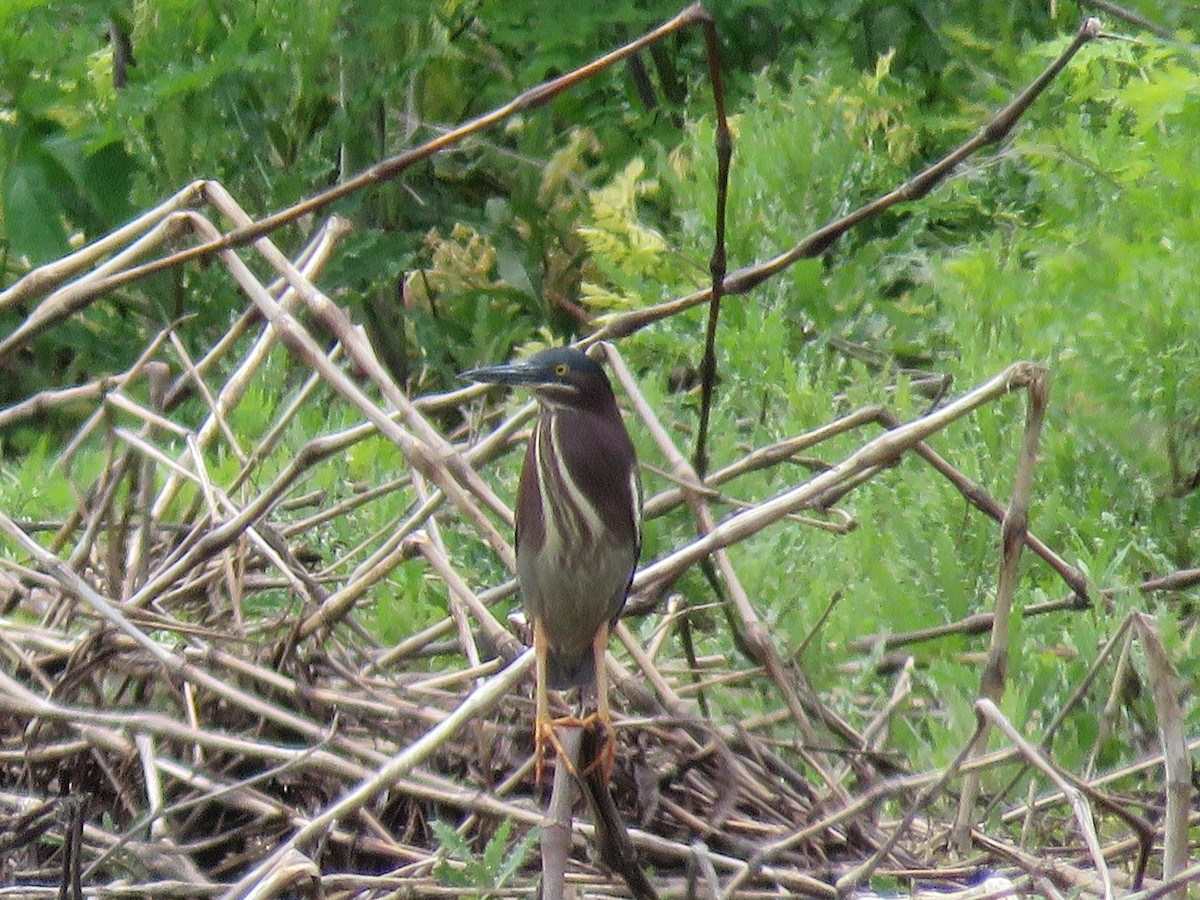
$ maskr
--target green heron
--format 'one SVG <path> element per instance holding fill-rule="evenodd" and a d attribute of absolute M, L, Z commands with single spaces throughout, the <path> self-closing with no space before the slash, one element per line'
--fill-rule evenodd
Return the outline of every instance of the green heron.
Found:
<path fill-rule="evenodd" d="M 605 730 L 601 767 L 607 777 L 615 757 L 604 662 L 609 633 L 623 607 L 640 552 L 641 538 L 641 492 L 635 452 L 616 403 L 612 387 L 601 366 L 583 353 L 569 348 L 553 348 L 537 353 L 527 361 L 474 369 L 460 376 L 475 381 L 529 387 L 538 400 L 539 412 L 521 470 L 515 511 L 517 572 L 524 605 L 533 627 L 536 668 L 535 749 L 539 782 L 546 742 L 563 755 L 554 725 L 571 724 L 586 728 L 598 720 Z M 550 720 L 547 689 L 585 688 L 595 681 L 596 711 L 593 717 Z"/>

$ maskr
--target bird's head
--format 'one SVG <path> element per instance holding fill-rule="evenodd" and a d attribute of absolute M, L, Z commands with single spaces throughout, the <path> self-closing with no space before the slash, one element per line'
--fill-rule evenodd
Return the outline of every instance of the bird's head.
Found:
<path fill-rule="evenodd" d="M 542 350 L 525 361 L 483 367 L 460 373 L 460 378 L 479 382 L 521 386 L 531 390 L 544 404 L 572 407 L 586 407 L 613 398 L 611 385 L 601 366 L 585 354 L 568 346 Z"/>

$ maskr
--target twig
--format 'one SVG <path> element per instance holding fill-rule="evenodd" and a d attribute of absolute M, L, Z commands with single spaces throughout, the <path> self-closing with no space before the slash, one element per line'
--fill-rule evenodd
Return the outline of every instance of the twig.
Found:
<path fill-rule="evenodd" d="M 566 870 L 570 854 L 573 815 L 572 811 L 576 793 L 574 772 L 579 770 L 582 729 L 578 727 L 556 727 L 555 732 L 563 751 L 556 763 L 551 797 L 540 833 L 541 858 L 542 862 L 541 895 L 544 900 L 563 900 L 566 895 Z"/>
<path fill-rule="evenodd" d="M 1028 761 L 1050 778 L 1066 798 L 1074 814 L 1102 887 L 1105 900 L 1112 900 L 1113 890 L 1111 879 L 1087 801 L 1082 792 L 1077 789 L 1027 741 L 1000 711 L 993 701 L 985 698 L 976 701 L 975 706 L 981 723 L 986 721 L 997 727 Z"/>
<path fill-rule="evenodd" d="M 1163 750 L 1166 809 L 1163 821 L 1163 877 L 1170 880 L 1183 871 L 1189 859 L 1189 811 L 1191 807 L 1192 762 L 1187 751 L 1182 714 L 1175 685 L 1178 678 L 1164 648 L 1154 619 L 1145 613 L 1135 613 L 1133 619 L 1146 659 L 1160 738 Z M 1184 886 L 1170 895 L 1175 900 L 1185 900 L 1188 892 Z"/>
<path fill-rule="evenodd" d="M 1039 373 L 1029 381 L 1026 419 L 1010 505 L 1003 521 L 1001 532 L 1001 557 L 988 657 L 981 679 L 980 691 L 983 698 L 999 704 L 1005 690 L 1008 666 L 1010 618 L 1017 584 L 1021 552 L 1025 543 L 1027 523 L 1038 444 L 1048 399 L 1048 386 L 1045 373 Z M 965 854 L 969 848 L 971 827 L 980 784 L 979 776 L 970 774 L 965 777 L 951 839 L 960 854 Z M 984 727 L 976 746 L 977 751 L 986 739 L 987 731 Z"/>
<path fill-rule="evenodd" d="M 1101 35 L 1100 19 L 1087 18 L 1081 25 L 1074 39 L 1052 63 L 973 137 L 897 188 L 817 230 L 790 249 L 770 260 L 734 271 L 724 281 L 721 292 L 725 295 L 744 294 L 802 259 L 813 258 L 823 253 L 845 233 L 896 205 L 921 198 L 947 177 L 967 158 L 982 148 L 1004 140 L 1031 105 L 1085 44 Z M 711 302 L 711 289 L 704 289 L 686 296 L 653 306 L 600 318 L 594 339 L 614 339 L 626 336 L 652 323 L 698 305 Z"/>

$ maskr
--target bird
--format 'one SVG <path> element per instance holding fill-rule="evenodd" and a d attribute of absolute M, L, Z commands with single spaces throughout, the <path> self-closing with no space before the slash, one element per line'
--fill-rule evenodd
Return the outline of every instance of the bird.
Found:
<path fill-rule="evenodd" d="M 521 469 L 515 505 L 516 573 L 525 611 L 532 625 L 535 656 L 535 779 L 540 783 L 546 743 L 571 767 L 554 730 L 556 726 L 594 727 L 597 722 L 604 730 L 604 745 L 596 760 L 606 781 L 611 775 L 616 753 L 604 661 L 610 631 L 623 609 L 641 551 L 642 537 L 642 493 L 635 448 L 623 421 L 610 382 L 601 365 L 576 348 L 554 346 L 522 361 L 473 369 L 460 374 L 464 380 L 529 388 L 538 402 L 538 412 Z M 595 683 L 596 709 L 592 716 L 550 719 L 548 689 L 584 688 Z"/>

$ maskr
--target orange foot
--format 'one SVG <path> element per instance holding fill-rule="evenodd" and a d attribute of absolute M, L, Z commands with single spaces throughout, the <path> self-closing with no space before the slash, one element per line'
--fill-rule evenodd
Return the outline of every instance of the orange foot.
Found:
<path fill-rule="evenodd" d="M 547 743 L 552 747 L 557 757 L 567 768 L 572 775 L 576 774 L 575 769 L 556 733 L 557 727 L 585 727 L 586 720 L 571 716 L 540 719 L 535 723 L 534 735 L 535 743 L 535 783 L 542 784 Z"/>
<path fill-rule="evenodd" d="M 616 759 L 616 736 L 611 720 L 597 712 L 583 718 L 572 716 L 561 717 L 537 722 L 535 726 L 535 781 L 540 785 L 542 781 L 546 754 L 545 748 L 548 743 L 572 775 L 576 775 L 575 766 L 569 758 L 555 731 L 559 727 L 571 727 L 601 731 L 603 744 L 598 754 L 585 770 L 586 775 L 598 770 L 602 780 L 606 783 L 611 779 Z"/>

